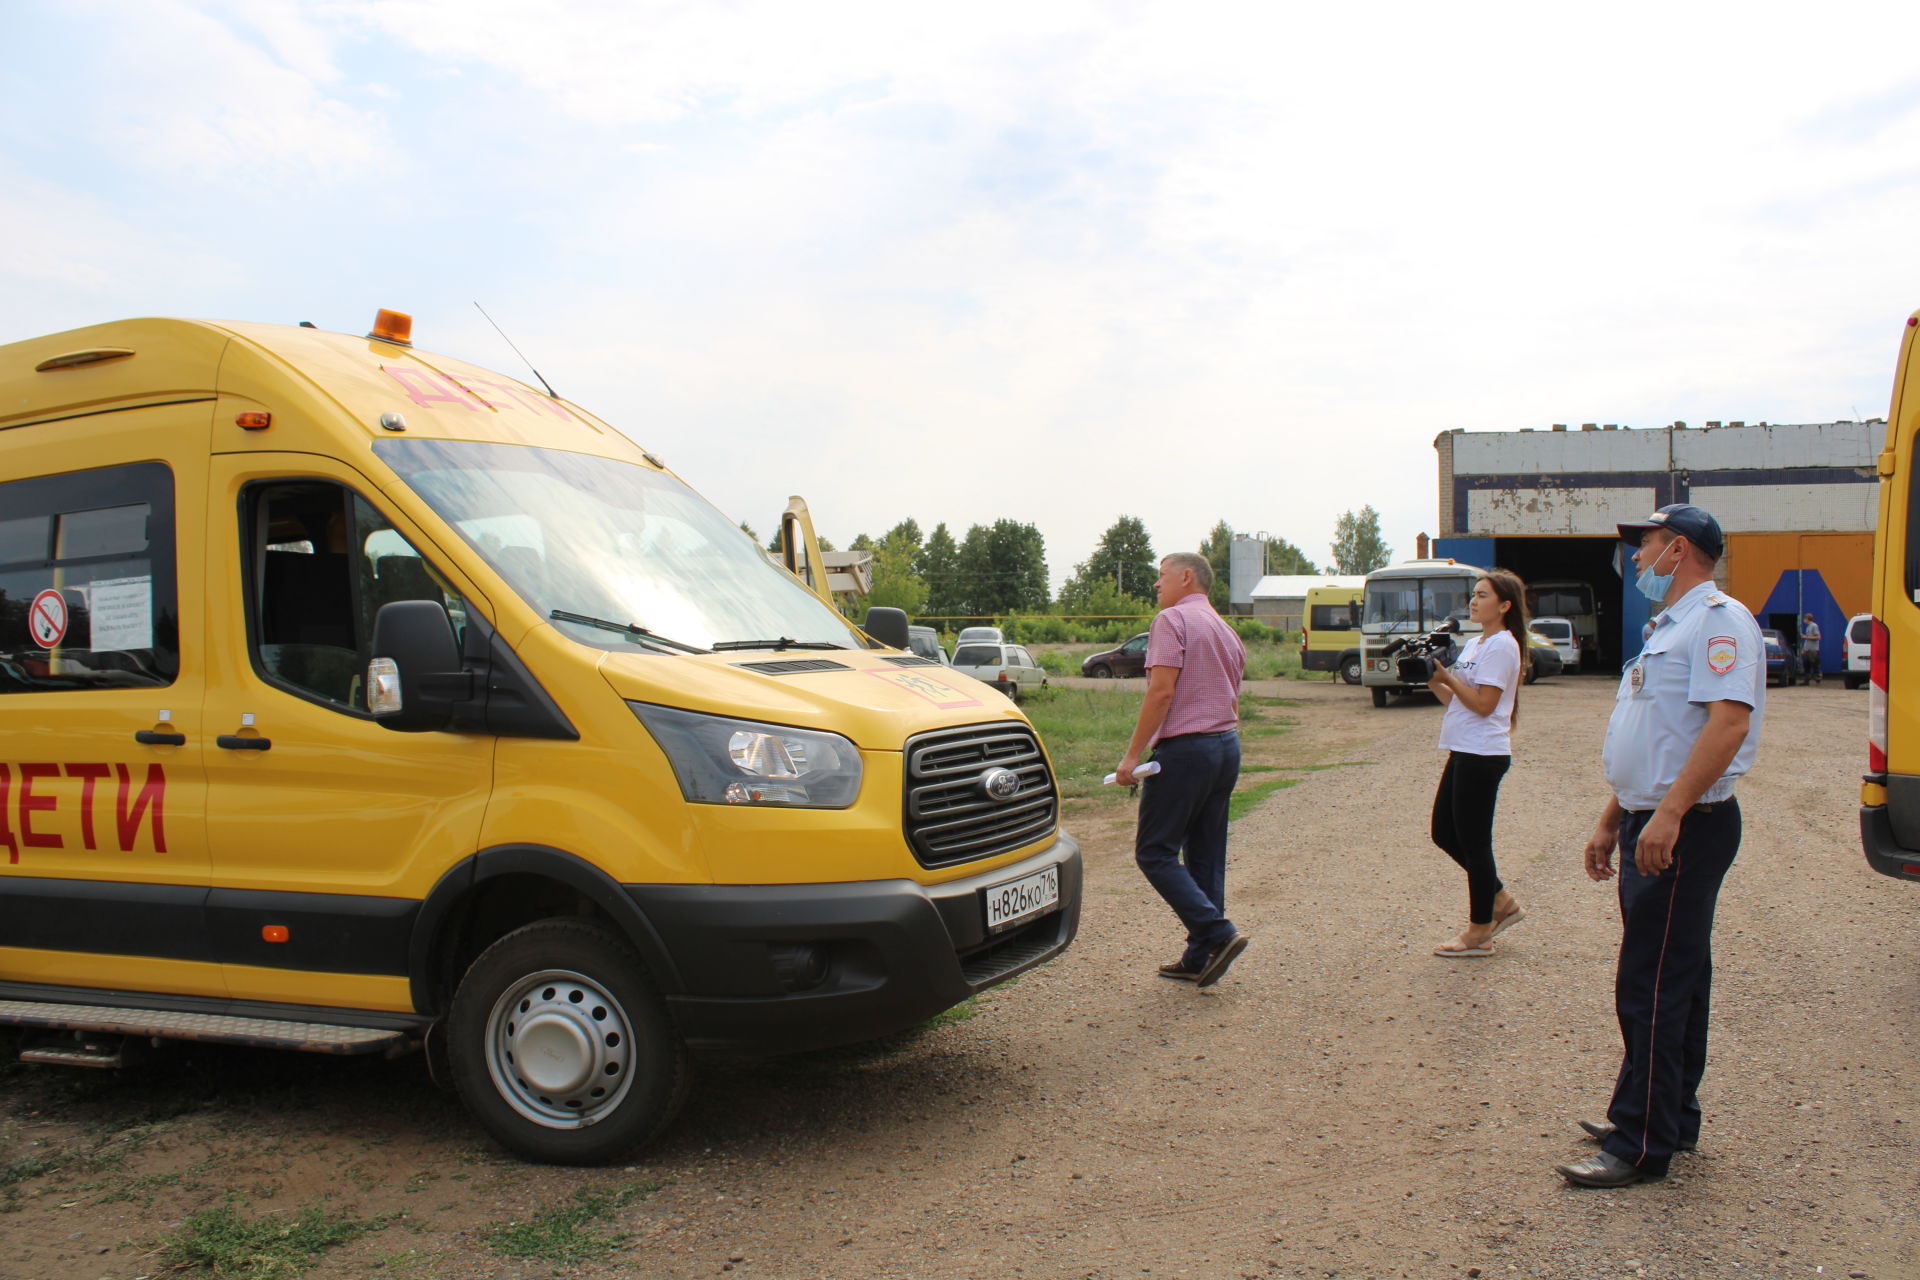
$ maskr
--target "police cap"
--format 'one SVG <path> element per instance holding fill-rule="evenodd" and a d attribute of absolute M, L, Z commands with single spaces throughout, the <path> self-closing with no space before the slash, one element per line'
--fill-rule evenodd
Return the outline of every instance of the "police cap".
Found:
<path fill-rule="evenodd" d="M 1663 506 L 1644 521 L 1624 523 L 1617 525 L 1620 538 L 1629 545 L 1637 547 L 1647 532 L 1654 529 L 1665 529 L 1677 536 L 1682 536 L 1713 558 L 1718 559 L 1724 551 L 1724 537 L 1718 521 L 1706 510 L 1690 504 L 1677 503 Z"/>

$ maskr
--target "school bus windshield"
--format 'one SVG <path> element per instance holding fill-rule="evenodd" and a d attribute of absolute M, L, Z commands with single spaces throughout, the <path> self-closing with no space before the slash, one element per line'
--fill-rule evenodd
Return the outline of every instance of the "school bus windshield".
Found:
<path fill-rule="evenodd" d="M 1363 629 L 1376 632 L 1423 632 L 1437 627 L 1451 616 L 1464 621 L 1467 617 L 1467 602 L 1474 582 L 1462 575 L 1437 578 L 1387 578 L 1368 582 L 1365 588 Z"/>
<path fill-rule="evenodd" d="M 381 440 L 375 451 L 545 619 L 557 611 L 639 626 L 684 646 L 706 649 L 723 642 L 782 638 L 857 649 L 865 643 L 834 610 L 766 556 L 746 533 L 670 473 L 599 457 L 523 446 L 432 440 Z M 605 629 L 560 619 L 554 623 L 582 643 L 608 648 L 651 650 Z"/>

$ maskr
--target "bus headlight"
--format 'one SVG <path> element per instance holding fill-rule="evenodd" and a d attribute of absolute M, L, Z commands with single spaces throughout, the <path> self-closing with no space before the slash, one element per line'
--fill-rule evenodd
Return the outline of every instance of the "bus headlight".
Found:
<path fill-rule="evenodd" d="M 861 756 L 852 742 L 839 734 L 728 718 L 631 701 L 629 705 L 667 755 L 686 800 L 697 803 L 827 808 L 847 808 L 857 799 L 862 776 Z"/>

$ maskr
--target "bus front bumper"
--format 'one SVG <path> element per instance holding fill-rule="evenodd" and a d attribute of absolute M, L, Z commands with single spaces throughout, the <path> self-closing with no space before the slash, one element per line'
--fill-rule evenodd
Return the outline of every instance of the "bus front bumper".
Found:
<path fill-rule="evenodd" d="M 1078 843 L 1062 830 L 1046 848 L 1016 863 L 956 881 L 926 887 L 910 880 L 774 885 L 626 885 L 626 890 L 650 921 L 680 980 L 665 998 L 684 1039 L 695 1049 L 759 1054 L 801 1051 L 871 1039 L 910 1028 L 959 1002 L 1060 955 L 1077 935 L 1082 893 L 1082 865 Z M 1057 875 L 1058 903 L 990 934 L 987 924 L 986 892 L 1050 871 Z"/>

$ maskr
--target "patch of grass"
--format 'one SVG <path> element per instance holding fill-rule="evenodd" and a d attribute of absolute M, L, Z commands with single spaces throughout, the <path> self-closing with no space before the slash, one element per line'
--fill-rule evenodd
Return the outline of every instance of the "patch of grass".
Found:
<path fill-rule="evenodd" d="M 385 1226 L 383 1222 L 330 1213 L 319 1205 L 310 1206 L 294 1218 L 271 1214 L 248 1221 L 232 1204 L 190 1215 L 181 1230 L 161 1238 L 159 1253 L 174 1268 L 202 1267 L 217 1276 L 239 1276 L 272 1280 L 299 1275 L 318 1262 L 321 1252 Z"/>
<path fill-rule="evenodd" d="M 56 1159 L 46 1156 L 35 1156 L 16 1159 L 0 1166 L 0 1213 L 16 1212 L 21 1206 L 21 1188 L 23 1184 L 33 1179 L 55 1171 L 61 1166 Z"/>
<path fill-rule="evenodd" d="M 1257 706 L 1285 706 L 1290 707 L 1303 705 L 1300 700 L 1266 695 L 1243 693 L 1241 699 L 1242 704 L 1250 703 Z"/>
<path fill-rule="evenodd" d="M 24 1182 L 59 1168 L 58 1162 L 50 1156 L 33 1156 L 16 1159 L 0 1167 L 0 1186 L 9 1186 Z"/>
<path fill-rule="evenodd" d="M 1242 774 L 1254 773 L 1275 772 L 1279 770 L 1280 766 L 1257 764 L 1243 764 L 1238 771 Z"/>
<path fill-rule="evenodd" d="M 1229 821 L 1237 820 L 1250 812 L 1274 792 L 1296 785 L 1298 778 L 1272 778 L 1235 791 L 1230 798 L 1229 811 Z"/>
<path fill-rule="evenodd" d="M 949 1008 L 934 1015 L 922 1024 L 922 1029 L 926 1030 L 968 1021 L 977 1016 L 983 1011 L 981 995 L 974 995 Z"/>
<path fill-rule="evenodd" d="M 1144 695 L 1139 691 L 1113 688 L 1050 688 L 1023 700 L 1022 708 L 1040 734 L 1046 746 L 1062 795 L 1071 798 L 1097 794 L 1102 791 L 1101 778 L 1114 768 L 1132 732 Z"/>
<path fill-rule="evenodd" d="M 481 1230 L 480 1239 L 493 1253 L 506 1257 L 537 1259 L 557 1263 L 573 1263 L 604 1255 L 614 1250 L 627 1236 L 609 1231 L 601 1224 L 620 1209 L 659 1190 L 658 1182 L 635 1183 L 606 1194 L 582 1189 L 570 1201 L 538 1210 L 530 1219 Z"/>

